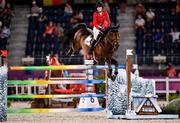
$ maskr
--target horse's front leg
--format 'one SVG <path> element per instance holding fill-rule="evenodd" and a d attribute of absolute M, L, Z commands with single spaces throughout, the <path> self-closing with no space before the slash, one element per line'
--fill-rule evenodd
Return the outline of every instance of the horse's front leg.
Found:
<path fill-rule="evenodd" d="M 118 66 L 119 66 L 117 61 L 115 59 L 111 59 L 111 63 L 115 65 L 115 69 L 114 74 L 112 77 L 113 82 L 116 78 L 118 74 Z"/>
<path fill-rule="evenodd" d="M 110 79 L 112 77 L 112 73 L 111 60 L 110 59 L 106 59 L 106 61 L 108 65 L 108 71 L 107 75 Z"/>
<path fill-rule="evenodd" d="M 118 73 L 118 67 L 119 67 L 118 63 L 115 59 L 111 59 L 113 65 L 114 63 L 115 67 L 115 71 L 114 73 L 117 77 Z"/>

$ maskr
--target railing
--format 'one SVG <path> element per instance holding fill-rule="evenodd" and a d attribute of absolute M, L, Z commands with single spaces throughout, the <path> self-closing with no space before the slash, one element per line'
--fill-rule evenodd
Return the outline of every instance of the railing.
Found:
<path fill-rule="evenodd" d="M 137 59 L 136 59 L 138 64 L 140 65 L 138 66 L 145 65 L 157 65 L 157 66 L 161 65 L 162 67 L 166 65 L 166 63 L 171 63 L 176 66 L 180 66 L 180 54 L 177 54 L 172 52 L 172 53 L 168 55 L 169 54 L 159 54 L 161 55 L 157 54 L 154 54 L 154 55 L 146 53 L 145 51 L 143 55 L 139 54 L 137 55 Z"/>
<path fill-rule="evenodd" d="M 180 90 L 180 78 L 172 78 L 166 77 L 162 78 L 152 77 L 146 77 L 146 78 L 155 80 L 156 84 L 156 94 L 166 94 L 166 101 L 169 101 L 169 94 L 172 93 L 176 93 L 177 90 Z"/>
<path fill-rule="evenodd" d="M 33 57 L 26 57 L 22 58 L 21 63 L 22 61 L 22 65 L 26 65 L 30 66 L 28 65 L 39 66 L 45 65 L 47 64 L 46 60 L 46 56 L 41 56 L 37 55 Z M 70 56 L 64 55 L 62 55 L 58 57 L 60 62 L 67 65 L 68 64 L 75 65 L 80 64 L 84 64 L 84 57 L 81 55 Z"/>

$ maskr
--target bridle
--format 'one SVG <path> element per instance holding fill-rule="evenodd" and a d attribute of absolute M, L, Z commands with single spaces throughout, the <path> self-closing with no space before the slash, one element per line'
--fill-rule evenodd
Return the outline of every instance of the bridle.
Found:
<path fill-rule="evenodd" d="M 104 34 L 106 41 L 114 48 L 112 49 L 117 49 L 115 48 L 119 47 L 119 43 L 117 42 L 118 38 L 117 35 L 115 41 L 115 42 L 111 40 L 113 39 L 109 38 L 111 37 Z M 109 32 L 108 30 L 108 32 L 107 35 Z M 114 30 L 114 32 L 115 32 L 115 31 Z"/>

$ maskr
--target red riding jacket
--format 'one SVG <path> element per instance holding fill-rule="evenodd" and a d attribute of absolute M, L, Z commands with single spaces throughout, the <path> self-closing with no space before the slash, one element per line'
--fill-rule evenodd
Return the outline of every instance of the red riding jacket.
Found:
<path fill-rule="evenodd" d="M 103 11 L 101 15 L 100 14 L 100 13 L 96 11 L 95 13 L 94 11 L 93 18 L 93 26 L 95 26 L 98 30 L 100 25 L 101 26 L 102 26 L 103 29 L 110 27 L 111 21 L 110 23 L 109 15 L 107 11 Z"/>

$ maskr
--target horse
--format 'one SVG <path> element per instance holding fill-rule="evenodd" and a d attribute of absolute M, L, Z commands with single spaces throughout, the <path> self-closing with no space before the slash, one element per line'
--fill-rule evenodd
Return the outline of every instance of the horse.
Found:
<path fill-rule="evenodd" d="M 101 35 L 93 51 L 93 56 L 92 56 L 94 59 L 98 64 L 101 62 L 106 62 L 108 65 L 109 70 L 108 71 L 108 77 L 112 79 L 114 81 L 118 73 L 118 63 L 116 59 L 115 60 L 114 55 L 120 45 L 120 35 L 118 31 L 120 25 L 112 27 L 100 32 L 101 34 L 99 35 Z M 86 43 L 86 41 L 88 37 L 89 36 L 93 37 L 93 33 L 91 29 L 90 29 L 85 26 L 82 26 L 81 24 L 78 26 L 76 26 L 77 30 L 74 35 L 74 40 L 73 38 L 72 46 L 68 52 L 68 55 L 72 55 L 74 54 L 81 49 L 84 51 L 84 55 L 86 56 L 89 55 L 90 49 L 90 45 L 89 47 Z M 111 65 L 115 65 L 115 71 L 113 76 L 112 69 Z M 78 28 L 81 27 L 83 28 Z"/>

